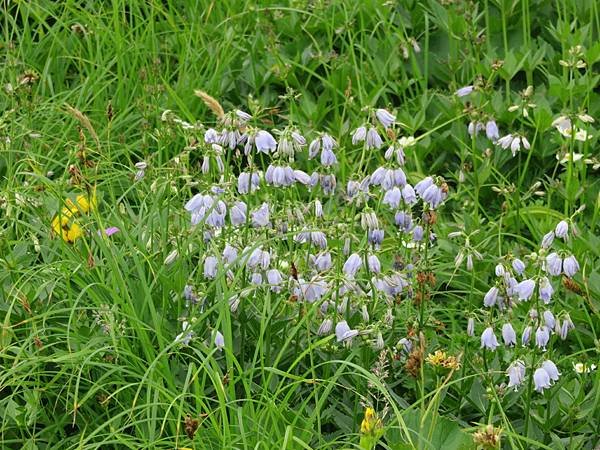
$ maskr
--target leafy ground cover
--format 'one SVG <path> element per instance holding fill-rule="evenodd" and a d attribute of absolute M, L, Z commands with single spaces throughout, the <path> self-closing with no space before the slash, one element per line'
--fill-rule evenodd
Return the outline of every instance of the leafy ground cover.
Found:
<path fill-rule="evenodd" d="M 0 440 L 4 449 L 210 448 L 305 449 L 313 448 L 456 449 L 494 448 L 593 449 L 600 445 L 599 279 L 598 84 L 600 16 L 596 2 L 570 0 L 428 1 L 126 1 L 3 2 L 0 82 L 0 361 Z"/>

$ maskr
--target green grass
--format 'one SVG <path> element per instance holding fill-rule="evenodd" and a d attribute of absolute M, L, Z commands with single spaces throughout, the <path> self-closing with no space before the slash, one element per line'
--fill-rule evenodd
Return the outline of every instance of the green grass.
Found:
<path fill-rule="evenodd" d="M 383 426 L 377 449 L 474 449 L 472 435 L 487 424 L 502 428 L 501 448 L 594 449 L 600 442 L 600 370 L 577 374 L 574 363 L 600 364 L 599 185 L 598 122 L 599 117 L 600 15 L 596 2 L 571 0 L 429 1 L 161 1 L 2 1 L 0 83 L 0 440 L 3 449 L 238 448 L 242 449 L 374 448 L 361 426 L 366 406 L 373 407 Z M 296 125 L 309 141 L 325 130 L 337 139 L 337 193 L 327 197 L 321 189 L 266 187 L 244 197 L 250 211 L 269 201 L 273 228 L 227 227 L 209 243 L 203 239 L 203 226 L 191 227 L 184 205 L 194 195 L 217 184 L 228 188 L 221 198 L 229 205 L 238 199 L 235 179 L 251 160 L 231 151 L 224 151 L 225 172 L 202 173 L 204 128 L 221 126 L 212 111 L 193 92 L 199 88 L 217 99 L 227 113 L 238 108 L 252 114 L 250 126 L 270 130 Z M 308 303 L 294 297 L 291 280 L 281 293 L 251 286 L 247 268 L 235 268 L 229 276 L 220 261 L 215 279 L 203 277 L 204 257 L 221 252 L 225 242 L 273 251 L 272 267 L 310 279 L 309 256 L 319 249 L 292 240 L 302 228 L 325 230 L 334 265 L 327 281 L 336 288 L 342 283 L 343 247 L 349 238 L 354 252 L 379 254 L 385 273 L 400 272 L 414 283 L 393 302 L 377 291 L 365 270 L 356 279 L 364 292 L 351 295 L 347 310 L 332 313 L 343 301 L 336 293 L 326 294 L 334 324 L 343 319 L 363 333 L 350 344 L 337 344 L 335 334 L 318 335 L 321 302 Z M 368 119 L 368 108 L 385 108 L 396 115 L 395 137 L 415 137 L 416 143 L 406 149 L 405 173 L 413 185 L 430 174 L 444 177 L 450 195 L 430 224 L 438 239 L 434 246 L 413 246 L 410 235 L 398 232 L 380 189 L 373 188 L 367 205 L 345 199 L 346 181 L 361 179 L 385 163 L 384 152 L 352 144 L 352 131 Z M 498 280 L 493 267 L 516 256 L 527 261 L 529 278 L 543 274 L 536 260 L 543 235 L 568 218 L 578 231 L 565 242 L 555 238 L 554 249 L 577 256 L 581 269 L 573 278 L 555 277 L 553 304 L 544 307 L 538 294 L 508 311 L 483 308 L 483 296 Z M 513 322 L 519 341 L 531 308 L 569 314 L 576 326 L 565 341 L 554 335 L 545 354 L 532 346 L 481 351 L 478 337 L 487 325 Z M 97 192 L 97 208 L 74 218 L 86 235 L 70 244 L 51 231 L 67 200 Z M 513 132 L 527 136 L 532 148 L 513 156 L 483 136 L 469 136 L 467 123 L 491 118 L 499 124 L 500 136 Z M 407 336 L 428 355 L 440 350 L 461 358 L 461 368 L 451 372 L 423 361 L 412 375 L 398 340 Z M 534 391 L 531 374 L 548 357 L 558 365 L 562 377 L 542 395 Z M 359 218 L 373 210 L 387 232 L 380 251 L 370 249 Z M 559 115 L 568 115 L 593 137 L 583 142 L 561 136 L 552 124 Z M 506 387 L 506 366 L 519 357 L 527 364 L 525 383 L 516 393 Z M 195 335 L 188 347 L 175 341 L 186 317 Z M 309 173 L 321 167 L 303 151 L 293 165 Z M 191 284 L 202 301 L 188 307 L 182 293 Z M 266 170 L 271 156 L 257 154 L 251 170 Z M 149 163 L 143 180 L 133 181 L 138 161 Z M 476 318 L 476 336 L 466 335 L 467 317 Z M 172 117 L 205 127 L 184 131 Z M 121 231 L 107 239 L 96 233 L 113 225 Z M 231 311 L 228 299 L 244 293 L 238 311 Z M 455 90 L 474 83 L 475 92 L 457 98 Z M 323 202 L 324 219 L 314 218 L 314 200 Z M 226 340 L 221 352 L 213 343 L 218 329 Z M 430 231 L 419 205 L 412 216 Z M 383 351 L 372 346 L 379 331 L 385 344 Z M 588 124 L 575 117 L 585 112 L 597 120 Z M 466 269 L 466 256 L 475 254 L 474 270 Z M 414 281 L 429 272 L 436 280 Z M 176 250 L 174 262 L 164 262 Z"/>

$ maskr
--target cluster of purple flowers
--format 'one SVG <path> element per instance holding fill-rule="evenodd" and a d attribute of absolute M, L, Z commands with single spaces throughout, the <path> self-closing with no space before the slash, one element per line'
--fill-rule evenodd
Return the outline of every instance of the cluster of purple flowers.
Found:
<path fill-rule="evenodd" d="M 579 269 L 579 264 L 573 255 L 566 256 L 562 250 L 550 252 L 555 236 L 567 241 L 569 229 L 568 221 L 562 220 L 555 229 L 544 236 L 539 251 L 531 255 L 531 264 L 538 274 L 532 277 L 526 277 L 525 273 L 527 268 L 525 262 L 518 258 L 512 258 L 511 264 L 501 263 L 497 265 L 495 271 L 499 281 L 488 290 L 483 299 L 483 305 L 487 308 L 497 307 L 501 316 L 510 317 L 512 309 L 522 302 L 533 300 L 533 306 L 530 310 L 522 330 L 520 342 L 523 348 L 529 348 L 531 342 L 537 350 L 545 352 L 553 334 L 564 340 L 575 326 L 567 312 L 558 317 L 549 309 L 554 291 L 550 277 L 563 274 L 571 278 Z M 553 381 L 557 381 L 560 374 L 552 361 L 546 359 L 532 376 L 536 389 L 540 392 L 549 387 Z M 523 381 L 525 374 L 525 363 L 520 359 L 513 362 L 507 369 L 509 380 L 508 386 L 517 388 Z M 481 348 L 493 351 L 500 345 L 493 328 L 500 325 L 489 324 L 481 335 Z M 502 342 L 508 347 L 517 347 L 517 334 L 512 324 L 508 320 L 501 324 Z M 471 336 L 474 332 L 474 321 L 470 318 L 467 331 Z"/>

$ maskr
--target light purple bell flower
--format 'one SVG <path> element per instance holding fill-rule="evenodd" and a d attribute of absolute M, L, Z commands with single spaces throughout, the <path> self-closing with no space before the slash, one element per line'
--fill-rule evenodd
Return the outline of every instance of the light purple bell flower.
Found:
<path fill-rule="evenodd" d="M 245 202 L 239 201 L 232 206 L 229 211 L 231 224 L 234 226 L 240 226 L 246 222 L 247 206 Z"/>
<path fill-rule="evenodd" d="M 346 321 L 341 321 L 336 324 L 335 330 L 336 336 L 338 342 L 343 342 L 353 338 L 358 335 L 358 331 L 350 328 Z"/>
<path fill-rule="evenodd" d="M 516 345 L 516 333 L 514 329 L 510 323 L 505 323 L 502 328 L 502 334 L 503 340 L 505 345 L 508 346 Z"/>
<path fill-rule="evenodd" d="M 223 251 L 222 255 L 224 260 L 227 264 L 231 264 L 235 262 L 238 256 L 238 252 L 237 248 L 234 247 L 227 243 Z"/>
<path fill-rule="evenodd" d="M 405 203 L 409 205 L 414 205 L 417 201 L 417 199 L 416 194 L 414 189 L 410 184 L 406 184 L 402 189 L 402 197 Z"/>
<path fill-rule="evenodd" d="M 268 132 L 263 130 L 259 130 L 256 134 L 254 139 L 256 147 L 259 152 L 262 152 L 267 154 L 274 151 L 277 147 L 277 143 L 274 137 Z"/>
<path fill-rule="evenodd" d="M 556 225 L 555 229 L 555 233 L 556 237 L 558 237 L 564 240 L 566 240 L 568 236 L 569 226 L 567 222 L 568 221 L 562 220 Z"/>
<path fill-rule="evenodd" d="M 322 336 L 330 334 L 331 331 L 333 326 L 333 320 L 329 318 L 325 318 L 319 327 L 317 331 L 317 335 Z"/>
<path fill-rule="evenodd" d="M 473 317 L 469 317 L 468 319 L 467 326 L 467 335 L 471 337 L 475 336 L 474 335 L 475 327 L 475 321 Z"/>
<path fill-rule="evenodd" d="M 554 240 L 555 234 L 552 230 L 543 236 L 542 240 L 541 247 L 545 249 L 549 248 L 552 244 Z"/>
<path fill-rule="evenodd" d="M 386 129 L 393 125 L 396 119 L 396 116 L 395 116 L 386 110 L 384 109 L 378 109 L 374 112 L 376 116 L 379 121 Z"/>
<path fill-rule="evenodd" d="M 295 180 L 300 183 L 306 186 L 310 184 L 311 180 L 311 177 L 305 172 L 301 170 L 293 170 Z"/>
<path fill-rule="evenodd" d="M 555 328 L 556 320 L 553 314 L 550 310 L 547 310 L 543 312 L 542 316 L 543 316 L 546 327 L 552 330 Z"/>
<path fill-rule="evenodd" d="M 328 270 L 332 267 L 332 260 L 330 252 L 325 252 L 315 256 L 311 255 L 310 260 L 312 265 L 318 272 L 322 272 Z"/>
<path fill-rule="evenodd" d="M 329 167 L 334 165 L 337 163 L 337 159 L 335 155 L 331 149 L 323 149 L 320 160 L 322 165 L 326 167 Z"/>
<path fill-rule="evenodd" d="M 562 340 L 566 339 L 569 331 L 574 329 L 575 327 L 568 313 L 563 316 L 563 320 L 559 331 L 559 335 Z"/>
<path fill-rule="evenodd" d="M 552 252 L 546 256 L 546 271 L 551 275 L 556 276 L 561 275 L 563 262 L 561 257 L 556 252 Z"/>
<path fill-rule="evenodd" d="M 474 88 L 474 86 L 472 85 L 468 85 L 458 89 L 455 93 L 455 95 L 459 97 L 463 97 L 468 95 L 473 92 Z"/>
<path fill-rule="evenodd" d="M 361 267 L 362 265 L 362 261 L 359 255 L 355 253 L 351 254 L 344 264 L 343 269 L 344 274 L 349 278 L 353 278 Z"/>
<path fill-rule="evenodd" d="M 204 264 L 204 268 L 203 273 L 205 278 L 209 279 L 213 279 L 216 277 L 218 261 L 216 257 L 212 256 L 209 256 L 205 258 Z"/>
<path fill-rule="evenodd" d="M 543 368 L 538 368 L 534 373 L 533 378 L 535 386 L 535 390 L 541 393 L 546 389 L 550 387 L 551 385 L 550 381 L 550 377 L 547 371 Z"/>
<path fill-rule="evenodd" d="M 579 271 L 580 267 L 578 262 L 574 255 L 573 255 L 566 257 L 563 261 L 563 270 L 564 274 L 568 276 L 570 278 L 572 277 Z"/>
<path fill-rule="evenodd" d="M 499 138 L 499 132 L 498 127 L 495 121 L 493 120 L 488 120 L 485 127 L 486 131 L 486 134 L 487 138 L 491 140 L 492 142 L 496 142 Z"/>
<path fill-rule="evenodd" d="M 395 215 L 395 223 L 399 228 L 401 231 L 406 232 L 410 231 L 412 227 L 412 219 L 410 215 L 403 211 L 398 211 Z"/>
<path fill-rule="evenodd" d="M 215 335 L 214 342 L 217 349 L 217 350 L 222 351 L 222 350 L 225 346 L 225 340 L 223 335 L 220 331 L 216 330 Z"/>
<path fill-rule="evenodd" d="M 397 187 L 393 187 L 393 188 L 385 192 L 383 199 L 383 204 L 387 205 L 394 209 L 398 208 L 402 199 L 402 194 L 401 190 Z"/>
<path fill-rule="evenodd" d="M 547 326 L 543 325 L 543 326 L 537 328 L 536 331 L 536 346 L 544 350 L 545 351 L 550 338 L 550 331 Z"/>
<path fill-rule="evenodd" d="M 521 360 L 517 360 L 510 364 L 506 372 L 507 376 L 509 377 L 509 381 L 507 387 L 514 387 L 516 392 L 517 389 L 522 383 L 524 379 L 526 370 L 524 362 Z"/>
<path fill-rule="evenodd" d="M 270 220 L 269 207 L 268 203 L 264 202 L 261 207 L 251 213 L 252 225 L 255 227 L 264 227 L 270 224 Z"/>
<path fill-rule="evenodd" d="M 355 145 L 365 140 L 367 132 L 367 130 L 366 126 L 362 125 L 355 130 L 352 136 L 352 144 Z"/>
<path fill-rule="evenodd" d="M 413 238 L 412 236 L 413 241 L 418 242 L 422 241 L 423 240 L 424 232 L 423 227 L 419 225 L 416 225 L 413 229 Z"/>
<path fill-rule="evenodd" d="M 381 272 L 381 264 L 378 257 L 376 255 L 372 254 L 370 255 L 369 255 L 367 259 L 369 271 L 377 274 Z"/>
<path fill-rule="evenodd" d="M 549 304 L 551 300 L 552 296 L 554 292 L 552 285 L 547 277 L 541 277 L 539 283 L 539 294 L 540 298 L 545 304 Z"/>
<path fill-rule="evenodd" d="M 281 285 L 283 281 L 283 277 L 280 271 L 276 269 L 271 269 L 267 271 L 267 279 L 268 283 L 271 287 L 271 291 L 278 293 L 281 292 L 282 288 Z"/>
<path fill-rule="evenodd" d="M 558 370 L 557 366 L 550 360 L 546 360 L 542 363 L 541 367 L 547 372 L 550 379 L 550 380 L 554 382 L 558 380 L 561 374 Z"/>
<path fill-rule="evenodd" d="M 512 262 L 512 266 L 514 270 L 518 275 L 522 275 L 526 267 L 523 261 L 517 258 L 515 258 Z"/>
<path fill-rule="evenodd" d="M 535 288 L 535 281 L 528 279 L 517 284 L 515 288 L 517 295 L 519 300 L 528 300 L 532 295 Z"/>
<path fill-rule="evenodd" d="M 495 351 L 499 344 L 492 328 L 493 327 L 487 327 L 483 332 L 481 336 L 481 348 L 486 348 L 492 351 Z"/>
<path fill-rule="evenodd" d="M 383 142 L 376 128 L 372 127 L 370 127 L 367 132 L 366 139 L 366 148 L 369 149 L 375 148 L 376 149 L 380 149 L 383 144 Z"/>
<path fill-rule="evenodd" d="M 522 336 L 521 343 L 522 341 L 522 346 L 527 346 L 529 343 L 531 338 L 532 328 L 531 326 L 527 326 L 524 330 Z"/>
<path fill-rule="evenodd" d="M 498 297 L 499 291 L 498 287 L 494 286 L 488 290 L 484 297 L 484 306 L 489 307 L 491 307 L 495 305 Z"/>

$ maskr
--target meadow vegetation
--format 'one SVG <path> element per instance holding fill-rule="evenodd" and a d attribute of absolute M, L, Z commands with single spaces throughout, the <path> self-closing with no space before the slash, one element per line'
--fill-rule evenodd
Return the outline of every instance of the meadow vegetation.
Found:
<path fill-rule="evenodd" d="M 4 1 L 0 26 L 0 443 L 6 449 L 524 449 L 597 449 L 600 444 L 600 277 L 598 120 L 600 116 L 600 14 L 597 2 L 585 0 L 450 0 L 404 1 L 288 0 Z"/>

